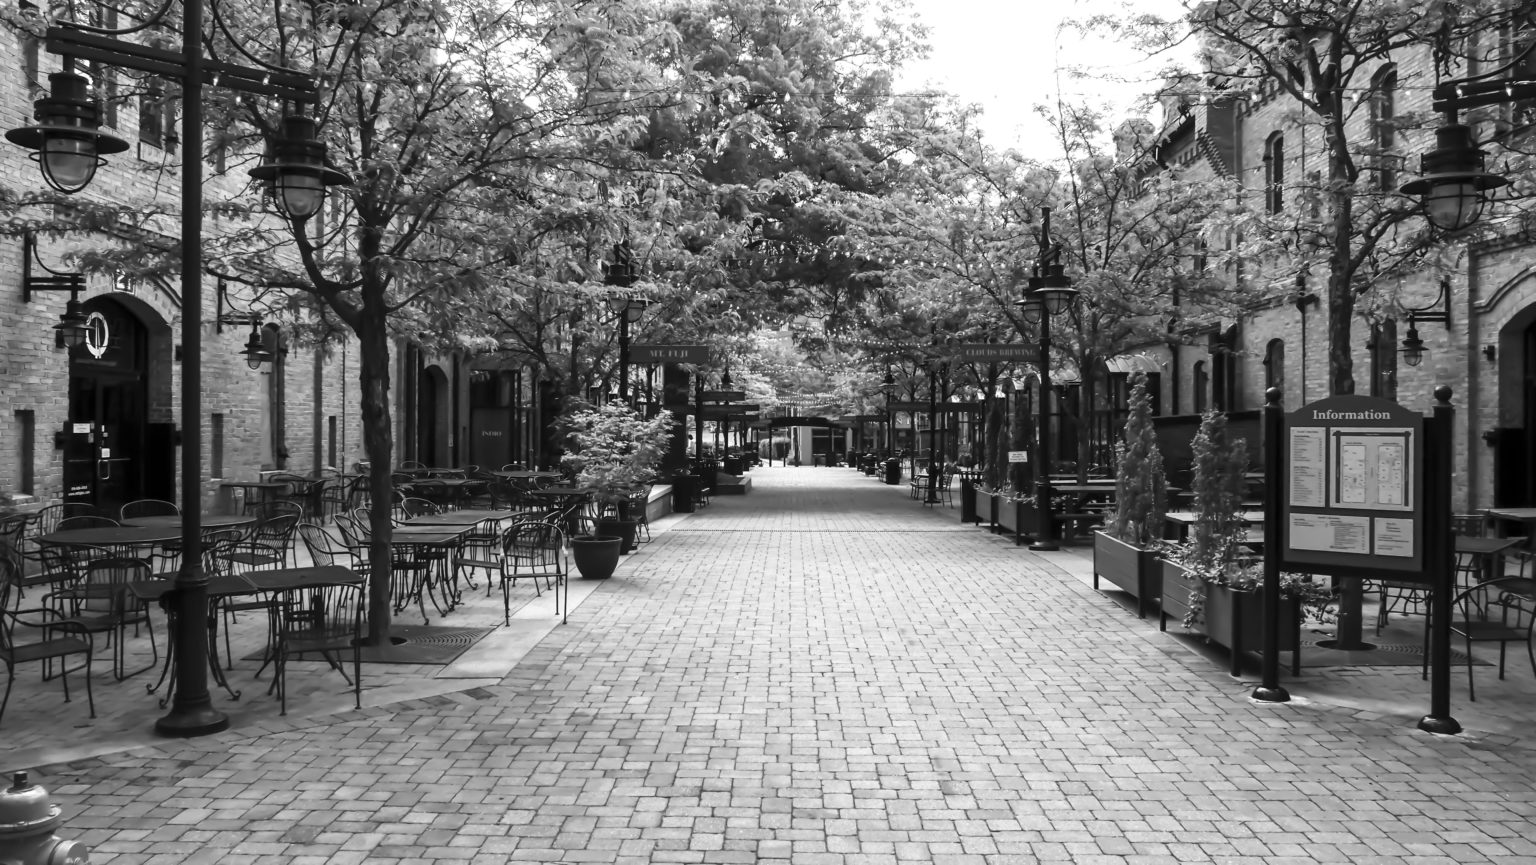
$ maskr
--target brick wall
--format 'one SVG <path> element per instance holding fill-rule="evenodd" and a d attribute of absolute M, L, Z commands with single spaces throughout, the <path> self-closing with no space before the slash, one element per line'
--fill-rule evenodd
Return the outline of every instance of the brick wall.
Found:
<path fill-rule="evenodd" d="M 15 491 L 27 460 L 31 463 L 37 497 L 48 502 L 62 496 L 63 454 L 53 446 L 53 433 L 63 428 L 69 413 L 70 362 L 66 351 L 55 347 L 54 329 L 69 297 L 61 292 L 38 294 L 27 304 L 22 297 L 23 243 L 19 238 L 0 238 L 0 256 L 8 257 L 11 265 L 0 269 L 0 315 L 6 323 L 0 343 L 0 396 L 8 408 L 0 413 L 0 440 L 8 444 L 0 455 L 0 492 Z M 259 470 L 277 467 L 262 459 L 267 372 L 251 371 L 240 353 L 250 328 L 215 325 L 217 300 L 213 283 L 205 278 L 202 293 L 202 412 L 195 429 L 203 442 L 204 506 L 213 505 L 218 481 L 210 477 L 212 454 L 208 445 L 212 414 L 224 414 L 224 470 L 230 478 L 254 478 Z M 288 468 L 305 474 L 328 461 L 327 417 L 339 419 L 337 461 L 347 467 L 361 458 L 355 346 L 336 346 L 323 358 L 312 348 L 293 346 L 285 360 L 285 439 L 289 451 Z M 147 331 L 146 382 L 150 423 L 174 423 L 185 438 L 193 431 L 181 428 L 181 313 L 179 276 L 171 275 L 168 281 L 115 285 L 107 277 L 89 277 L 82 301 L 106 296 L 120 303 Z M 137 120 L 131 105 L 121 107 L 116 133 L 135 146 L 111 159 L 80 197 L 98 201 L 175 203 L 179 191 L 178 156 L 137 144 Z M 31 96 L 25 69 L 26 41 L 8 30 L 0 33 L 0 119 L 9 129 L 31 123 Z M 19 146 L 0 144 L 0 182 L 22 194 L 46 188 L 35 164 Z M 67 271 L 62 256 L 78 238 L 42 238 L 38 256 L 51 267 Z M 21 410 L 34 413 L 37 445 L 31 453 L 22 452 L 17 415 Z M 244 176 L 218 177 L 207 168 L 209 197 L 232 196 Z M 42 81 L 58 60 L 44 51 L 40 59 Z M 161 230 L 175 233 L 175 219 Z"/>

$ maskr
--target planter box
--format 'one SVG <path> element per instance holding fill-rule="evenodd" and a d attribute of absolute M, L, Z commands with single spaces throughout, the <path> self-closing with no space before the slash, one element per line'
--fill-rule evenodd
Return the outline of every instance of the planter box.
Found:
<path fill-rule="evenodd" d="M 1231 657 L 1230 673 L 1240 675 L 1242 657 L 1246 652 L 1262 653 L 1265 613 L 1264 597 L 1262 591 L 1235 591 L 1225 586 L 1206 584 L 1203 615 L 1189 630 L 1207 637 L 1209 641 L 1228 649 Z M 1183 567 L 1168 561 L 1160 561 L 1163 582 L 1160 629 L 1166 630 L 1166 622 L 1171 616 L 1181 622 L 1188 611 L 1189 591 L 1204 582 L 1190 575 Z M 1292 652 L 1292 674 L 1300 673 L 1300 620 L 1297 601 L 1283 598 L 1280 614 L 1279 650 Z"/>
<path fill-rule="evenodd" d="M 1037 509 L 1032 505 L 1017 501 L 1011 501 L 1001 496 L 993 495 L 994 519 L 994 531 L 1012 535 L 1015 545 L 1019 545 L 1034 538 L 1039 516 Z"/>
<path fill-rule="evenodd" d="M 1135 598 L 1138 618 L 1145 618 L 1148 608 L 1160 597 L 1162 581 L 1161 562 L 1156 553 L 1119 540 L 1097 530 L 1093 535 L 1094 543 L 1094 588 L 1098 589 L 1101 577 Z"/>

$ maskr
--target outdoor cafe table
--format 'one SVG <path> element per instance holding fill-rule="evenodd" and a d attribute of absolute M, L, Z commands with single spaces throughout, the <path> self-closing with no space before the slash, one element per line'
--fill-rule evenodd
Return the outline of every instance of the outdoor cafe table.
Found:
<path fill-rule="evenodd" d="M 1501 507 L 1484 509 L 1483 513 L 1492 521 L 1495 532 L 1501 537 L 1506 536 L 1507 522 L 1517 522 L 1523 524 L 1528 543 L 1536 534 L 1536 508 L 1530 507 Z"/>
<path fill-rule="evenodd" d="M 475 526 L 485 521 L 513 519 L 520 515 L 516 511 L 493 509 L 463 509 L 433 514 L 423 514 L 402 521 L 401 526 L 431 526 L 440 527 Z"/>
<path fill-rule="evenodd" d="M 448 566 L 454 551 L 458 549 L 466 535 L 472 531 L 476 524 L 458 525 L 427 525 L 406 523 L 392 527 L 390 541 L 392 546 L 408 546 L 416 548 L 430 566 L 439 569 L 437 581 L 445 591 L 444 604 L 440 604 L 429 579 L 418 582 L 412 589 L 410 598 L 396 598 L 397 611 L 402 610 L 408 600 L 414 599 L 426 620 L 424 601 L 420 593 L 424 590 L 429 593 L 440 615 L 445 615 L 457 605 L 460 594 L 454 582 L 453 569 Z M 362 539 L 365 544 L 371 542 L 371 534 L 365 530 Z"/>
<path fill-rule="evenodd" d="M 1164 516 L 1172 535 L 1169 540 L 1183 540 L 1187 538 L 1189 530 L 1197 520 L 1197 515 L 1191 511 L 1166 512 Z M 1249 535 L 1253 534 L 1252 529 L 1261 528 L 1264 522 L 1264 511 L 1242 511 L 1237 515 L 1243 524 L 1249 528 Z M 1256 542 L 1262 540 L 1262 535 L 1251 539 Z"/>
<path fill-rule="evenodd" d="M 129 525 L 109 526 L 59 530 L 41 535 L 36 539 L 41 544 L 57 546 L 92 546 L 119 549 L 130 549 L 155 546 L 179 540 L 181 535 L 179 525 L 168 527 L 150 527 Z"/>
<path fill-rule="evenodd" d="M 1504 553 L 1522 543 L 1522 538 L 1483 537 L 1462 535 L 1456 535 L 1454 539 L 1454 548 L 1458 557 L 1467 556 L 1475 558 L 1478 562 L 1477 572 L 1484 581 L 1500 576 L 1499 564 Z M 1458 567 L 1456 572 L 1461 573 L 1463 569 Z"/>
<path fill-rule="evenodd" d="M 289 489 L 290 483 L 265 481 L 225 481 L 220 483 L 220 488 L 240 488 L 245 490 L 247 495 L 246 499 L 247 503 L 255 501 L 264 502 L 269 501 L 273 497 Z"/>
<path fill-rule="evenodd" d="M 243 526 L 256 522 L 258 517 L 251 515 L 203 514 L 199 517 L 201 530 L 208 531 Z M 153 515 L 130 518 L 124 521 L 122 525 L 147 528 L 180 528 L 183 518 L 178 515 Z"/>
<path fill-rule="evenodd" d="M 298 568 L 285 568 L 210 577 L 205 585 L 209 604 L 207 654 L 213 680 L 234 699 L 239 699 L 242 693 L 230 687 L 219 660 L 217 642 L 219 619 L 216 613 L 218 603 L 227 598 L 301 590 L 312 585 L 330 584 L 338 581 L 359 582 L 365 578 L 351 569 L 340 566 L 313 566 Z M 146 688 L 149 693 L 153 693 L 168 682 L 167 692 L 158 703 L 163 709 L 173 698 L 175 685 L 177 616 L 176 585 L 174 580 L 154 579 L 129 583 L 129 592 L 141 601 L 158 603 L 167 614 L 169 637 L 164 665 L 158 680 Z"/>

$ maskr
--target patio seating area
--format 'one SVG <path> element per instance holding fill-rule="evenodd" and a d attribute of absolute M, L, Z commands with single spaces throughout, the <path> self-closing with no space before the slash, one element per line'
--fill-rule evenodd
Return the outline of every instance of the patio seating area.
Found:
<path fill-rule="evenodd" d="M 181 517 L 175 504 L 138 501 L 122 508 L 119 520 L 96 513 L 55 517 L 38 508 L 0 520 L 0 573 L 5 589 L 0 610 L 0 659 L 8 669 L 6 699 L 0 702 L 0 729 L 9 713 L 42 711 L 87 723 L 104 689 L 124 688 L 142 696 L 146 721 L 165 708 L 175 683 L 175 582 L 181 559 Z M 368 507 L 345 508 L 355 500 L 343 484 L 341 495 L 328 494 L 330 477 L 292 481 L 260 480 L 243 486 L 262 494 L 233 513 L 201 513 L 203 573 L 207 579 L 209 687 L 246 707 L 275 698 L 280 715 L 294 702 L 346 693 L 360 706 L 375 657 L 350 649 L 366 643 L 366 576 L 372 526 Z M 514 478 L 475 477 L 466 472 L 458 477 L 463 494 L 411 498 L 423 485 L 404 487 L 390 510 L 392 632 L 443 629 L 481 636 L 511 624 L 527 608 L 552 624 L 567 621 L 570 595 L 567 529 L 584 527 L 599 514 L 587 491 L 553 486 L 557 473 L 517 478 L 519 490 L 503 497 L 475 495 Z M 393 647 L 388 663 L 411 663 L 410 651 Z M 427 486 L 453 479 L 435 471 L 422 474 Z"/>

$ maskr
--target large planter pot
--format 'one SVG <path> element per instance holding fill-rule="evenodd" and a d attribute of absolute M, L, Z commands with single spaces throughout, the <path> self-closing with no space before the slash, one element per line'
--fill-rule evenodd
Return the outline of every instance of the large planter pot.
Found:
<path fill-rule="evenodd" d="M 1263 591 L 1236 591 L 1226 586 L 1207 583 L 1189 574 L 1187 570 L 1173 562 L 1161 561 L 1162 581 L 1161 623 L 1164 630 L 1170 616 L 1181 622 L 1189 610 L 1188 600 L 1191 589 L 1200 588 L 1204 591 L 1203 612 L 1188 630 L 1203 635 L 1211 642 L 1228 649 L 1230 654 L 1230 673 L 1240 675 L 1243 655 L 1249 652 L 1262 653 L 1266 610 Z M 1295 599 L 1282 599 L 1277 621 L 1280 627 L 1278 650 L 1292 652 L 1292 671 L 1299 674 L 1300 616 Z"/>
<path fill-rule="evenodd" d="M 620 518 L 616 519 L 609 518 L 597 519 L 594 526 L 596 534 L 600 536 L 616 535 L 622 539 L 621 552 L 626 553 L 634 551 L 637 547 L 637 536 L 639 523 L 637 519 Z"/>
<path fill-rule="evenodd" d="M 605 579 L 611 577 L 620 561 L 623 539 L 615 535 L 593 535 L 571 537 L 571 556 L 577 570 L 584 579 Z"/>
<path fill-rule="evenodd" d="M 975 523 L 979 522 L 977 502 L 977 494 L 974 481 L 968 477 L 960 477 L 961 502 L 960 511 L 960 519 L 962 523 Z"/>
<path fill-rule="evenodd" d="M 1144 618 L 1148 609 L 1161 593 L 1161 574 L 1160 561 L 1155 552 L 1120 540 L 1097 530 L 1094 534 L 1094 589 L 1098 588 L 1101 577 L 1136 599 L 1138 618 Z"/>
<path fill-rule="evenodd" d="M 677 474 L 672 479 L 672 511 L 678 513 L 693 513 L 695 509 L 695 497 L 698 489 L 696 476 L 688 474 Z"/>

